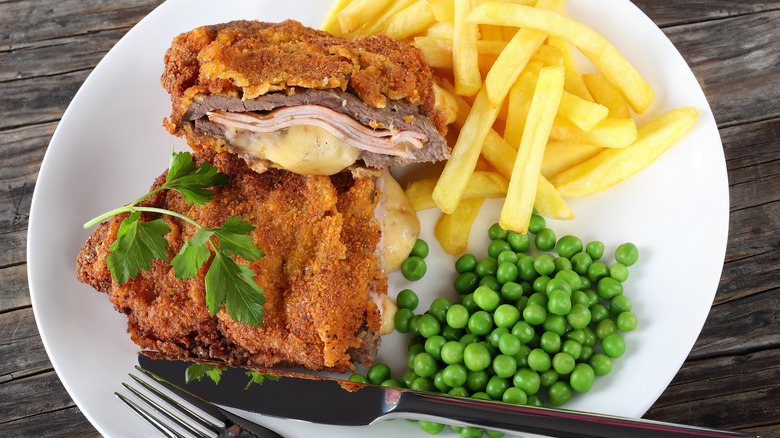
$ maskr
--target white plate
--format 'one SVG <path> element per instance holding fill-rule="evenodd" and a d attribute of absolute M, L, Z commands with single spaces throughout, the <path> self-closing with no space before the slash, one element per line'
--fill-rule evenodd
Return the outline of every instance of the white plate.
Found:
<path fill-rule="evenodd" d="M 163 55 L 174 36 L 197 26 L 242 18 L 276 22 L 291 17 L 317 28 L 330 2 L 291 0 L 280 2 L 251 0 L 222 1 L 217 8 L 213 1 L 169 0 L 141 21 L 106 56 L 84 83 L 61 120 L 43 161 L 32 204 L 28 241 L 28 272 L 33 307 L 44 345 L 63 384 L 85 415 L 104 436 L 153 436 L 153 430 L 117 401 L 112 394 L 136 362 L 137 349 L 126 334 L 126 318 L 114 311 L 106 296 L 75 280 L 75 256 L 90 233 L 81 229 L 83 222 L 145 192 L 155 177 L 164 170 L 172 147 L 186 148 L 161 127 L 161 120 L 171 112 L 168 97 L 159 82 Z M 631 240 L 641 249 L 640 263 L 633 268 L 626 287 L 641 325 L 627 336 L 628 350 L 608 376 L 598 378 L 591 392 L 573 399 L 566 407 L 624 416 L 642 416 L 672 379 L 697 339 L 713 300 L 724 260 L 728 223 L 728 192 L 725 162 L 719 135 L 705 96 L 684 60 L 659 29 L 628 0 L 570 0 L 567 12 L 607 37 L 635 65 L 656 91 L 655 101 L 641 120 L 656 116 L 676 106 L 696 106 L 702 114 L 686 137 L 643 172 L 600 194 L 569 202 L 577 217 L 574 221 L 549 223 L 558 236 L 574 234 L 585 240 L 603 240 L 610 255 L 618 244 Z M 405 421 L 385 422 L 369 429 L 347 429 L 256 417 L 291 437 L 330 436 L 427 436 L 416 425 Z M 421 306 L 427 306 L 435 296 L 452 296 L 453 259 L 443 254 L 431 233 L 436 214 L 433 210 L 422 213 L 423 236 L 432 246 L 427 277 L 412 287 L 422 296 Z M 500 202 L 490 202 L 474 228 L 472 253 L 483 254 L 486 246 L 485 230 L 496 219 Z M 405 357 L 404 336 L 394 334 L 386 337 L 379 357 L 401 372 Z M 391 277 L 391 295 L 406 286 L 398 274 Z"/>

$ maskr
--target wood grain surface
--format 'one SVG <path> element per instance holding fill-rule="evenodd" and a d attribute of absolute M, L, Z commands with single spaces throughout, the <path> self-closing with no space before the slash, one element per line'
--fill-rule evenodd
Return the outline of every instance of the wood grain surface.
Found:
<path fill-rule="evenodd" d="M 780 326 L 778 320 L 780 273 L 780 36 L 780 1 L 679 0 L 675 1 L 634 0 L 635 4 L 651 17 L 677 47 L 694 72 L 711 105 L 722 138 L 728 172 L 730 196 L 730 230 L 721 280 L 706 325 L 682 368 L 645 417 L 650 419 L 751 432 L 767 437 L 780 437 Z M 30 301 L 26 268 L 26 236 L 31 199 L 41 161 L 57 124 L 74 94 L 98 61 L 136 23 L 161 2 L 154 0 L 0 0 L 0 211 L 0 437 L 99 436 L 64 389 L 50 363 L 37 330 Z M 680 258 L 678 270 L 697 261 L 694 253 Z"/>

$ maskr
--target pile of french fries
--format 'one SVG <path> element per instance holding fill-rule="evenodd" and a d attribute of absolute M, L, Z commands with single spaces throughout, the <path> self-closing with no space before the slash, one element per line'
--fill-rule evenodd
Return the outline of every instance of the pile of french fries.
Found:
<path fill-rule="evenodd" d="M 608 188 L 645 168 L 688 131 L 699 114 L 696 108 L 680 106 L 639 127 L 631 115 L 646 112 L 655 93 L 638 72 L 611 43 L 588 26 L 564 15 L 565 0 L 337 0 L 322 26 L 325 31 L 349 38 L 363 38 L 380 32 L 418 47 L 437 76 L 437 98 L 447 109 L 451 130 L 457 133 L 451 156 L 439 177 L 411 182 L 405 192 L 417 210 L 438 207 L 443 213 L 433 232 L 447 254 L 458 254 L 466 250 L 471 226 L 485 198 L 505 197 L 498 223 L 505 229 L 526 234 L 533 209 L 548 218 L 566 220 L 575 218 L 564 199 L 589 195 Z M 581 73 L 575 62 L 575 48 L 595 66 L 597 73 Z"/>

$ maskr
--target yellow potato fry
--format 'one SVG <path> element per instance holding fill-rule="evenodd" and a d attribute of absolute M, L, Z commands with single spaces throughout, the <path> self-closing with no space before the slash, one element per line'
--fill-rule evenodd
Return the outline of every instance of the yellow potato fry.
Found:
<path fill-rule="evenodd" d="M 550 138 L 556 141 L 564 141 L 589 144 L 602 147 L 611 148 L 623 148 L 628 146 L 636 140 L 637 136 L 636 122 L 632 119 L 623 119 L 607 118 L 598 124 L 589 132 L 585 132 L 563 117 L 558 116 L 555 120 Z"/>
<path fill-rule="evenodd" d="M 530 105 L 534 92 L 538 78 L 539 72 L 543 66 L 541 62 L 530 62 L 510 90 L 508 99 L 507 122 L 504 132 L 504 137 L 509 143 L 516 150 L 521 141 Z"/>
<path fill-rule="evenodd" d="M 484 140 L 496 119 L 499 108 L 493 108 L 488 100 L 486 89 L 482 87 L 477 96 L 452 150 L 451 157 L 446 163 L 439 180 L 433 192 L 433 198 L 443 212 L 450 214 L 455 210 L 465 190 L 469 178 L 474 169 L 480 154 Z"/>
<path fill-rule="evenodd" d="M 394 0 L 396 1 L 391 1 L 390 6 L 379 15 L 375 16 L 375 18 L 365 23 L 353 36 L 356 38 L 364 38 L 376 34 L 381 33 L 390 19 L 399 12 L 409 6 L 417 0 Z"/>
<path fill-rule="evenodd" d="M 475 170 L 470 177 L 462 199 L 481 198 L 502 198 L 506 196 L 508 185 L 508 180 L 502 175 L 495 172 L 484 170 Z M 432 197 L 433 190 L 439 178 L 433 178 L 427 178 L 411 182 L 408 186 L 405 192 L 415 210 L 419 211 L 435 207 L 437 206 Z"/>
<path fill-rule="evenodd" d="M 436 21 L 440 23 L 454 23 L 454 0 L 429 0 L 435 17 Z"/>
<path fill-rule="evenodd" d="M 500 214 L 499 223 L 504 229 L 514 231 L 522 234 L 528 232 L 528 225 L 536 198 L 541 165 L 544 152 L 560 101 L 564 85 L 564 66 L 552 66 L 541 69 L 529 112 L 528 117 L 513 169 L 505 202 Z"/>
<path fill-rule="evenodd" d="M 436 21 L 430 3 L 426 0 L 419 0 L 396 14 L 386 23 L 384 33 L 392 38 L 401 39 L 421 32 Z"/>
<path fill-rule="evenodd" d="M 652 101 L 654 92 L 636 70 L 617 50 L 609 41 L 586 25 L 553 12 L 521 5 L 492 2 L 478 6 L 468 17 L 469 22 L 479 24 L 493 24 L 533 29 L 541 31 L 569 42 L 579 49 L 624 95 L 630 106 L 638 113 L 644 112 Z"/>
<path fill-rule="evenodd" d="M 341 29 L 341 33 L 345 35 L 354 32 L 366 23 L 376 18 L 391 4 L 393 0 L 353 0 L 340 11 L 336 15 L 338 21 Z"/>
<path fill-rule="evenodd" d="M 574 219 L 574 214 L 555 187 L 540 173 L 538 179 L 536 194 L 534 201 L 534 207 L 538 213 L 545 217 L 560 220 L 570 220 Z"/>
<path fill-rule="evenodd" d="M 453 32 L 453 22 L 448 22 L 436 21 L 427 28 L 422 35 L 426 37 L 448 39 L 452 40 Z M 435 9 L 434 14 L 435 16 Z"/>
<path fill-rule="evenodd" d="M 471 10 L 471 0 L 454 0 L 454 21 L 453 44 L 453 71 L 456 89 L 459 94 L 469 96 L 476 94 L 480 89 L 482 82 L 478 61 L 478 52 L 476 44 L 478 29 L 478 24 L 470 23 L 466 20 Z"/>
<path fill-rule="evenodd" d="M 453 124 L 458 118 L 459 106 L 455 96 L 451 93 L 434 82 L 433 84 L 433 88 L 435 96 L 436 105 L 444 110 L 447 115 L 447 124 Z"/>
<path fill-rule="evenodd" d="M 485 84 L 490 102 L 494 106 L 499 106 L 522 71 L 528 63 L 531 57 L 539 48 L 546 38 L 545 34 L 537 31 L 526 29 L 520 29 L 509 42 L 496 60 L 485 79 Z"/>
<path fill-rule="evenodd" d="M 563 55 L 561 51 L 557 48 L 547 44 L 544 44 L 540 46 L 538 51 L 531 56 L 531 61 L 538 61 L 542 63 L 547 66 L 559 64 L 563 64 Z"/>
<path fill-rule="evenodd" d="M 558 114 L 569 120 L 580 129 L 586 132 L 590 132 L 594 127 L 604 120 L 608 116 L 609 112 L 608 108 L 592 101 L 583 99 L 564 90 Z"/>
<path fill-rule="evenodd" d="M 590 94 L 580 74 L 575 62 L 574 55 L 571 44 L 557 37 L 549 37 L 548 44 L 559 49 L 562 55 L 562 61 L 566 72 L 565 81 L 565 86 L 564 90 L 579 97 L 584 100 L 590 101 L 594 100 Z"/>
<path fill-rule="evenodd" d="M 500 2 L 519 4 L 527 6 L 533 6 L 538 2 L 535 0 L 474 0 L 473 2 L 475 7 L 484 3 L 486 3 L 494 1 L 502 1 Z"/>
<path fill-rule="evenodd" d="M 484 198 L 463 199 L 457 209 L 451 214 L 442 214 L 434 228 L 434 236 L 441 245 L 446 254 L 452 255 L 456 255 L 466 251 L 468 247 L 468 241 L 472 226 L 484 201 Z"/>
<path fill-rule="evenodd" d="M 548 143 L 546 147 L 542 163 L 541 170 L 542 175 L 548 179 L 567 169 L 579 164 L 593 157 L 605 149 L 603 148 L 586 144 L 567 142 L 558 142 L 554 141 Z"/>
<path fill-rule="evenodd" d="M 563 197 L 582 197 L 601 191 L 635 174 L 649 165 L 683 136 L 691 127 L 698 116 L 698 109 L 691 107 L 680 107 L 672 110 L 638 128 L 638 138 L 631 146 L 620 149 L 607 149 L 590 159 L 555 176 L 551 181 Z"/>
<path fill-rule="evenodd" d="M 337 16 L 337 14 L 347 6 L 353 0 L 337 0 L 331 8 L 323 21 L 321 28 L 323 30 L 337 36 L 343 36 L 339 22 Z"/>
<path fill-rule="evenodd" d="M 590 73 L 581 75 L 584 82 L 595 102 L 605 106 L 609 109 L 609 117 L 618 118 L 630 118 L 631 114 L 623 96 L 617 88 L 612 85 L 601 73 Z"/>
<path fill-rule="evenodd" d="M 453 124 L 459 129 L 462 129 L 471 111 L 471 105 L 461 96 L 456 93 L 453 85 L 448 80 L 442 80 L 441 85 L 442 89 L 449 93 L 449 94 L 454 100 L 457 106 L 457 117 Z"/>
<path fill-rule="evenodd" d="M 511 178 L 514 165 L 517 157 L 517 150 L 512 146 L 497 133 L 491 129 L 485 139 L 483 144 L 481 153 L 483 158 L 489 163 L 501 174 L 507 179 Z"/>

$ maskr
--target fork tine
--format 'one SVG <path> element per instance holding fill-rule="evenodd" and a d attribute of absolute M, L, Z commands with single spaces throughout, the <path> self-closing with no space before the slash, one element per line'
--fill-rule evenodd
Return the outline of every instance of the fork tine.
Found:
<path fill-rule="evenodd" d="M 115 391 L 115 396 L 123 402 L 135 412 L 167 437 L 172 438 L 187 438 L 177 432 L 169 426 L 140 406 L 120 393 Z"/>
<path fill-rule="evenodd" d="M 129 391 L 149 406 L 153 408 L 158 412 L 166 417 L 170 421 L 184 429 L 189 433 L 200 438 L 201 437 L 205 438 L 209 437 L 186 420 L 178 416 L 173 412 L 167 409 L 154 400 L 139 391 L 128 384 L 123 382 L 122 385 Z M 165 426 L 170 427 L 169 425 L 158 419 L 157 420 Z M 153 388 L 149 388 L 148 389 L 153 390 Z M 180 412 L 184 412 L 181 409 Z"/>
<path fill-rule="evenodd" d="M 207 419 L 168 395 L 164 393 L 157 388 L 136 376 L 131 373 L 129 376 L 138 383 L 159 399 L 200 426 L 218 435 L 224 427 L 224 424 L 217 424 Z M 190 431 L 198 431 L 185 420 L 178 417 L 159 404 L 123 383 L 123 385 L 138 395 L 146 402 L 168 416 L 174 416 L 172 420 L 182 424 L 187 424 Z"/>

